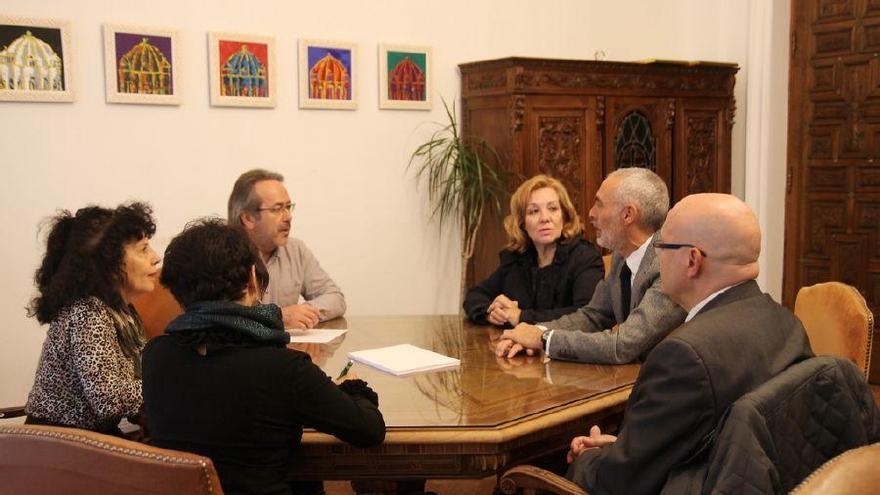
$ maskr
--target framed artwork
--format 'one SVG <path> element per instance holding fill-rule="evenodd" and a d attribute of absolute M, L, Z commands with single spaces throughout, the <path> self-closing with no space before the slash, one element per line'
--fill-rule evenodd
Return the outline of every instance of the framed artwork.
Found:
<path fill-rule="evenodd" d="M 0 15 L 0 101 L 67 102 L 75 100 L 71 84 L 71 68 L 70 31 L 68 23 L 62 21 L 11 17 Z"/>
<path fill-rule="evenodd" d="M 379 44 L 379 108 L 386 109 L 431 110 L 432 106 L 432 80 L 431 48 L 414 46 L 383 44 Z"/>
<path fill-rule="evenodd" d="M 274 107 L 277 88 L 275 81 L 277 66 L 275 62 L 275 45 L 274 38 L 239 34 L 219 33 L 209 33 L 210 100 L 212 106 L 258 107 Z"/>
<path fill-rule="evenodd" d="M 353 110 L 357 108 L 357 87 L 359 75 L 357 64 L 357 45 L 347 42 L 302 39 L 299 43 L 299 108 L 338 109 L 346 109 Z"/>
<path fill-rule="evenodd" d="M 106 102 L 115 103 L 179 105 L 181 101 L 178 77 L 180 62 L 177 47 L 177 33 L 173 30 L 104 24 L 104 29 Z"/>

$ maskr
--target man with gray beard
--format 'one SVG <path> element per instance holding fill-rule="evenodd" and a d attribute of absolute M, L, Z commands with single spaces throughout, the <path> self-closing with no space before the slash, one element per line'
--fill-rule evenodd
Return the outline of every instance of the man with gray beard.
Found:
<path fill-rule="evenodd" d="M 530 355 L 541 349 L 552 359 L 604 364 L 623 364 L 642 358 L 670 332 L 684 321 L 686 312 L 661 292 L 659 263 L 651 243 L 656 240 L 669 208 L 668 190 L 662 179 L 650 170 L 639 168 L 624 168 L 609 174 L 597 192 L 594 204 L 589 213 L 590 220 L 597 232 L 597 244 L 613 251 L 611 267 L 606 279 L 598 284 L 591 300 L 586 306 L 556 320 L 535 325 L 519 324 L 514 329 L 505 331 L 496 347 L 496 355 L 512 357 L 523 351 Z"/>

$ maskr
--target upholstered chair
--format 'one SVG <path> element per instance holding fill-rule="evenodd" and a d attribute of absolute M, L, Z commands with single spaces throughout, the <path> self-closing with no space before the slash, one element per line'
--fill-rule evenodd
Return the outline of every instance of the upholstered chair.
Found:
<path fill-rule="evenodd" d="M 864 298 L 854 287 L 838 282 L 827 282 L 801 288 L 796 297 L 794 312 L 805 326 L 812 348 L 817 355 L 830 355 L 850 359 L 862 372 L 867 377 L 869 373 L 874 324 L 873 315 L 868 307 Z"/>
<path fill-rule="evenodd" d="M 61 495 L 99 494 L 106 495 L 223 494 L 217 473 L 210 459 L 194 454 L 152 447 L 144 444 L 80 429 L 30 425 L 0 426 L 0 494 Z"/>
<path fill-rule="evenodd" d="M 863 495 L 876 493 L 880 484 L 880 444 L 876 443 L 871 445 L 849 450 L 835 457 L 824 464 L 810 475 L 798 486 L 792 491 L 792 495 Z"/>

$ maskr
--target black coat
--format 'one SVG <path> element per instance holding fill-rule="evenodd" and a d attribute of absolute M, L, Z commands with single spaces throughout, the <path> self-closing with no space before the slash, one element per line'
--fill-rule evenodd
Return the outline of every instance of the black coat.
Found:
<path fill-rule="evenodd" d="M 286 477 L 294 450 L 300 442 L 304 426 L 314 428 L 360 447 L 372 446 L 383 441 L 385 429 L 376 394 L 360 380 L 350 380 L 337 387 L 318 366 L 312 363 L 308 354 L 288 348 L 244 343 L 215 350 L 201 356 L 171 335 L 163 335 L 149 341 L 143 355 L 143 390 L 148 428 L 152 445 L 191 452 L 211 458 L 218 472 L 224 492 L 228 494 L 291 494 Z"/>
<path fill-rule="evenodd" d="M 469 290 L 462 305 L 469 319 L 478 324 L 489 324 L 486 311 L 494 299 L 501 294 L 518 303 L 522 312 L 519 321 L 527 323 L 550 321 L 572 312 L 589 302 L 598 283 L 604 276 L 604 265 L 600 254 L 592 244 L 580 238 L 558 244 L 552 264 L 539 269 L 536 250 L 532 246 L 524 253 L 507 250 L 501 250 L 499 268 L 488 278 Z"/>

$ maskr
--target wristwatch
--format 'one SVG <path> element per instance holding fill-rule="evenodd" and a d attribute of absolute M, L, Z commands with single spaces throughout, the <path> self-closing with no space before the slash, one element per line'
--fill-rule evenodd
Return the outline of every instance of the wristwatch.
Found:
<path fill-rule="evenodd" d="M 541 334 L 540 337 L 542 348 L 546 353 L 547 350 L 547 343 L 550 335 L 552 331 L 551 329 L 544 329 Z"/>

